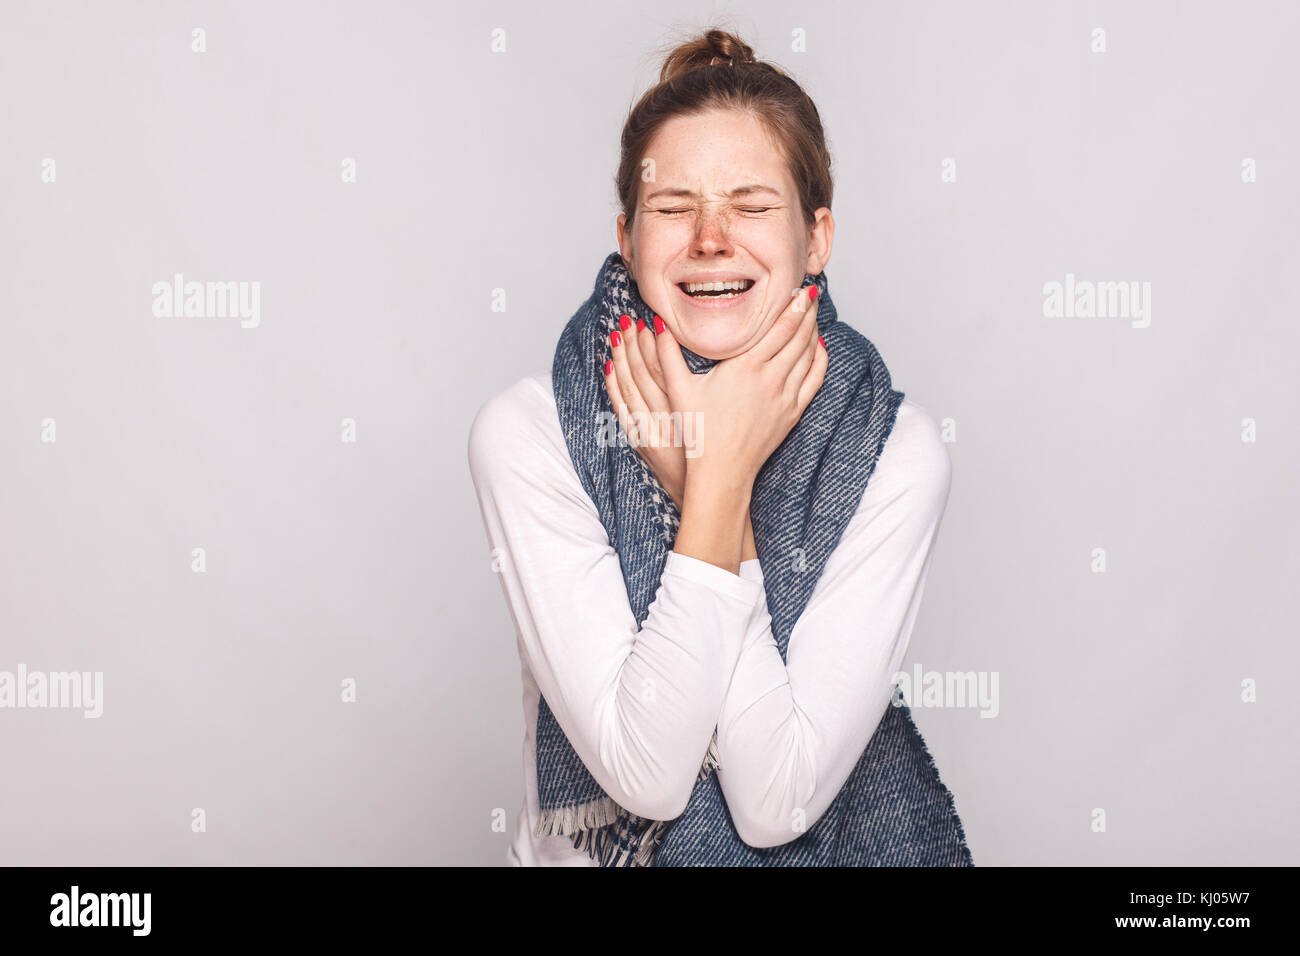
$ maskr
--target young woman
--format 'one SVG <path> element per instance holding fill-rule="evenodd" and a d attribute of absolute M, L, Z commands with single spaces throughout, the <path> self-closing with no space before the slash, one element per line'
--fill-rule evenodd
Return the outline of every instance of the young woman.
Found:
<path fill-rule="evenodd" d="M 817 109 L 798 84 L 731 34 L 711 30 L 669 53 L 657 84 L 634 107 L 623 130 L 616 251 L 604 261 L 593 292 L 562 333 L 551 370 L 522 380 L 483 404 L 470 430 L 469 462 L 489 540 L 517 631 L 524 689 L 526 798 L 507 861 L 516 865 L 973 865 L 959 818 L 905 707 L 890 694 L 911 634 L 949 489 L 951 463 L 932 417 L 891 387 L 888 370 L 871 343 L 838 317 L 824 272 L 833 242 L 830 159 Z"/>

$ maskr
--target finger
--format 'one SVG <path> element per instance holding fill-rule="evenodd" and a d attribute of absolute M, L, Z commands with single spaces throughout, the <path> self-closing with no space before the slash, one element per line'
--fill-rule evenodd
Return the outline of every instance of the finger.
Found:
<path fill-rule="evenodd" d="M 630 422 L 625 422 L 624 427 L 630 438 L 637 438 L 636 424 L 648 411 L 643 397 L 637 387 L 630 370 L 627 353 L 627 327 L 610 333 L 612 359 L 620 393 L 625 403 Z M 621 316 L 620 325 L 625 325 L 630 329 L 631 321 L 627 316 Z"/>
<path fill-rule="evenodd" d="M 637 329 L 627 329 L 624 334 L 625 351 L 633 380 L 647 406 L 652 409 L 667 409 L 666 398 L 661 389 L 650 374 L 641 347 L 641 337 L 644 321 L 637 319 Z"/>
<path fill-rule="evenodd" d="M 606 360 L 605 367 L 605 381 L 606 389 L 620 425 L 631 439 L 632 433 L 628 430 L 631 422 L 626 403 L 621 392 L 617 378 L 617 373 L 612 360 Z"/>
<path fill-rule="evenodd" d="M 638 318 L 637 325 L 637 342 L 640 354 L 652 379 L 666 399 L 667 387 L 663 372 L 659 362 L 652 323 Z"/>
<path fill-rule="evenodd" d="M 763 336 L 749 351 L 755 361 L 770 361 L 795 336 L 809 312 L 816 313 L 815 303 L 816 284 L 795 290 L 790 302 Z"/>
<path fill-rule="evenodd" d="M 618 421 L 624 432 L 630 445 L 635 448 L 643 447 L 648 437 L 643 433 L 642 426 L 646 417 L 629 405 L 625 386 L 620 386 L 617 368 L 612 359 L 607 361 L 608 371 L 606 375 L 607 388 L 611 395 L 611 401 L 616 408 Z"/>
<path fill-rule="evenodd" d="M 661 318 L 656 316 L 654 322 L 656 352 L 661 370 L 663 370 L 667 391 L 671 391 L 676 384 L 688 381 L 687 377 L 693 374 L 686 364 L 681 348 Z"/>
<path fill-rule="evenodd" d="M 823 343 L 819 341 L 809 372 L 800 387 L 797 399 L 797 406 L 800 418 L 823 384 L 829 361 L 829 354 Z"/>
<path fill-rule="evenodd" d="M 628 356 L 629 341 L 628 330 L 632 324 L 627 316 L 621 316 L 620 321 L 621 329 L 610 333 L 611 355 L 615 369 L 619 377 L 619 388 L 631 411 L 644 406 L 644 400 L 631 373 Z"/>

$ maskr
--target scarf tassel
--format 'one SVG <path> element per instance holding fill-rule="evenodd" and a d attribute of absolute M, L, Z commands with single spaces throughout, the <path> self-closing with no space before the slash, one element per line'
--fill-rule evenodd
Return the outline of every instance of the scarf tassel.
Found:
<path fill-rule="evenodd" d="M 647 821 L 625 810 L 608 795 L 573 806 L 543 809 L 533 832 L 538 836 L 570 836 L 576 849 L 585 852 L 604 866 L 649 866 L 669 821 Z M 715 729 L 697 779 L 697 783 L 721 766 Z M 611 826 L 621 821 L 632 824 L 633 828 L 645 825 L 633 846 L 626 846 L 617 837 L 617 830 L 627 835 L 627 828 Z"/>
<path fill-rule="evenodd" d="M 560 807 L 542 810 L 534 830 L 535 836 L 567 836 L 578 832 L 606 826 L 616 821 L 621 808 L 612 798 L 606 796 L 571 807 Z"/>

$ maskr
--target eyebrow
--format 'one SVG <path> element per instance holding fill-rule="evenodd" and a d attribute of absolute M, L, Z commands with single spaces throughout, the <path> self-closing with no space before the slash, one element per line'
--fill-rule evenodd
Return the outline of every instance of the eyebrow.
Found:
<path fill-rule="evenodd" d="M 749 195 L 760 192 L 765 192 L 780 197 L 780 192 L 773 187 L 763 184 L 751 184 L 738 187 L 725 194 L 732 198 Z M 660 196 L 666 196 L 688 198 L 698 198 L 699 194 L 692 190 L 678 187 L 657 189 L 645 197 L 646 202 Z"/>

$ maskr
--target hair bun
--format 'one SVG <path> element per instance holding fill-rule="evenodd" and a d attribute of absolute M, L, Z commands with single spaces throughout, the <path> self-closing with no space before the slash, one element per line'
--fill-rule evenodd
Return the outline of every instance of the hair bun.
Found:
<path fill-rule="evenodd" d="M 660 82 L 663 83 L 692 70 L 718 65 L 729 66 L 758 63 L 751 47 L 734 34 L 713 27 L 698 37 L 678 46 L 667 55 L 661 69 Z"/>

